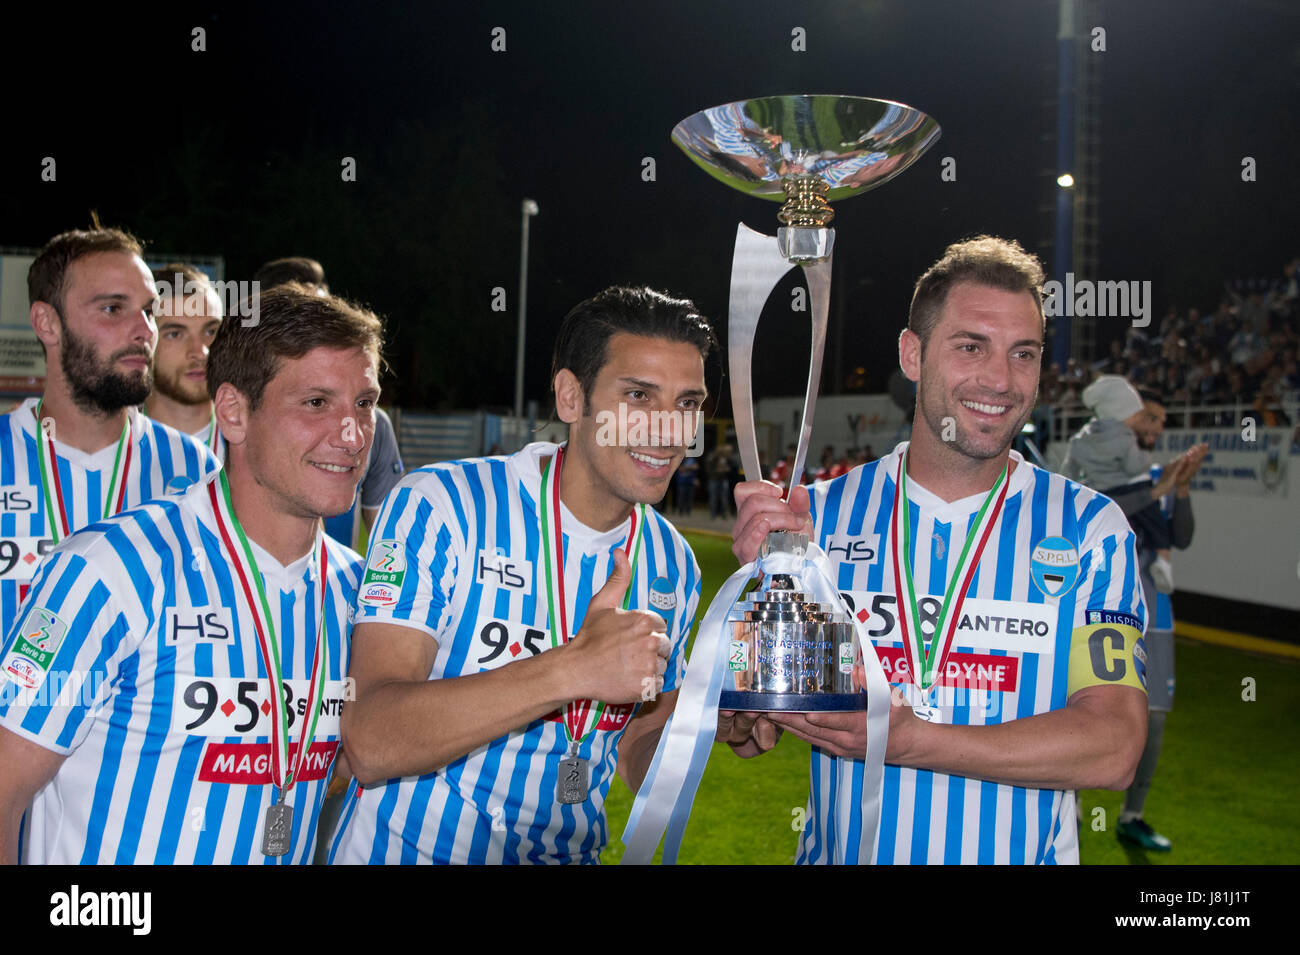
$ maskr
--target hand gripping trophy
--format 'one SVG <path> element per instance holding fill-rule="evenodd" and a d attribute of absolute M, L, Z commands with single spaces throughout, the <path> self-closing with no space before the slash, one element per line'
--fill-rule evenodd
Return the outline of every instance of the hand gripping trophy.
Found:
<path fill-rule="evenodd" d="M 719 710 L 784 711 L 867 710 L 868 744 L 863 820 L 877 821 L 890 702 L 888 684 L 860 624 L 843 606 L 827 556 L 803 534 L 773 532 L 764 543 L 758 561 L 742 568 L 721 587 L 699 628 L 682 690 L 624 832 L 625 862 L 648 863 L 666 828 L 663 861 L 674 862 L 713 739 Z M 834 232 L 831 203 L 881 185 L 903 171 L 940 137 L 939 125 L 925 113 L 895 102 L 850 96 L 803 95 L 757 98 L 704 110 L 679 123 L 671 136 L 693 161 L 714 177 L 753 196 L 783 202 L 775 238 L 738 224 L 732 267 L 728 323 L 728 349 L 734 422 L 743 466 L 750 479 L 761 475 L 751 385 L 753 340 L 761 311 L 772 290 L 793 267 L 803 268 L 812 308 L 811 356 L 797 452 L 790 471 L 789 487 L 799 484 L 810 441 L 827 327 Z M 763 582 L 745 601 L 738 599 L 757 572 Z M 855 664 L 864 675 L 862 690 L 854 685 Z"/>

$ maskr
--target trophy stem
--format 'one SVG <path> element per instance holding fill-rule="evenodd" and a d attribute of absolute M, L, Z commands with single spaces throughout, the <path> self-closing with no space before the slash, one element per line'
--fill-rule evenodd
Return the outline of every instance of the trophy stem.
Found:
<path fill-rule="evenodd" d="M 783 177 L 782 186 L 787 198 L 776 218 L 785 226 L 824 228 L 834 219 L 834 212 L 826 199 L 830 186 L 821 178 L 812 174 Z"/>

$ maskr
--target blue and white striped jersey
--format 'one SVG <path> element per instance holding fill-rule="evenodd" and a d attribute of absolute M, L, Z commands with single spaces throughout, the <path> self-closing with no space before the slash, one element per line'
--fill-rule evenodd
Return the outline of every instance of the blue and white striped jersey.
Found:
<path fill-rule="evenodd" d="M 1137 577 L 1134 537 L 1120 509 L 1107 498 L 1057 474 L 1032 466 L 1013 450 L 1006 501 L 977 568 L 960 617 L 950 656 L 932 692 L 941 722 L 960 725 L 992 725 L 1065 707 L 1072 641 L 1079 627 L 1124 623 L 1138 633 L 1144 631 L 1146 611 Z M 810 808 L 797 859 L 801 863 L 1077 863 L 1076 807 L 1073 793 L 1026 788 L 886 764 L 877 845 L 861 844 L 862 761 L 832 757 L 812 748 Z M 886 457 L 811 488 L 816 537 L 838 571 L 838 585 L 864 620 L 890 683 L 911 683 L 903 654 L 889 536 L 897 466 L 906 442 Z M 946 503 L 909 479 L 908 494 L 913 573 L 925 635 L 931 635 L 945 589 L 985 494 Z"/>
<path fill-rule="evenodd" d="M 430 680 L 489 671 L 542 652 L 551 646 L 538 507 L 541 459 L 555 454 L 556 445 L 536 443 L 511 456 L 450 462 L 413 471 L 388 495 L 371 536 L 366 574 L 358 594 L 358 623 L 381 622 L 422 630 L 439 644 Z M 582 741 L 579 753 L 590 761 L 590 798 L 578 805 L 561 805 L 556 798 L 557 769 L 568 748 L 558 713 L 517 729 L 434 772 L 350 791 L 330 861 L 344 863 L 594 863 L 608 839 L 603 804 L 616 767 L 618 742 L 636 706 L 608 706 L 595 729 Z M 700 572 L 689 547 L 668 521 L 647 506 L 642 549 L 630 589 L 632 609 L 651 609 L 663 616 L 672 646 L 664 690 L 675 690 L 684 671 L 685 649 L 700 593 Z M 573 634 L 581 627 L 587 605 L 613 569 L 613 551 L 625 543 L 630 522 L 603 534 L 584 527 L 565 509 L 562 513 L 566 594 Z"/>
<path fill-rule="evenodd" d="M 0 628 L 6 633 L 15 620 L 22 597 L 42 558 L 53 545 L 50 517 L 42 492 L 36 417 L 37 398 L 30 398 L 15 410 L 0 417 Z M 126 485 L 125 509 L 162 497 L 165 491 L 197 482 L 220 465 L 201 443 L 132 409 L 128 410 L 135 457 Z M 116 453 L 116 443 L 90 455 L 57 441 L 53 442 L 70 528 L 74 531 L 101 520 Z"/>
<path fill-rule="evenodd" d="M 215 419 L 202 429 L 196 432 L 192 433 L 191 437 L 203 444 L 214 456 L 219 465 L 225 462 L 227 450 L 227 441 L 218 429 L 216 437 L 216 447 L 212 448 L 212 432 L 216 427 Z"/>
<path fill-rule="evenodd" d="M 261 854 L 263 814 L 280 793 L 270 780 L 269 680 L 259 652 L 253 620 L 221 543 L 206 489 L 217 473 L 194 487 L 92 525 L 63 541 L 40 568 L 18 623 L 7 632 L 0 661 L 0 726 L 66 758 L 53 780 L 36 795 L 26 820 L 21 857 L 27 863 L 272 863 Z M 294 807 L 291 851 L 278 862 L 308 863 L 312 856 L 318 814 L 336 749 L 348 658 L 351 608 L 363 565 L 360 555 L 328 540 L 329 577 L 324 631 L 327 642 L 323 710 L 299 780 L 287 800 Z M 317 628 L 318 573 L 314 553 L 285 568 L 253 543 L 277 629 L 292 744 L 300 738 Z"/>

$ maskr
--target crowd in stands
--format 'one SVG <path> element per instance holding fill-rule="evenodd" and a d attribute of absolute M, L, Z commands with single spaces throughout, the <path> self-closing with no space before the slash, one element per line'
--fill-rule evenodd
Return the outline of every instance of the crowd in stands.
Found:
<path fill-rule="evenodd" d="M 1083 389 L 1101 374 L 1123 375 L 1133 384 L 1162 394 L 1169 409 L 1227 404 L 1241 407 L 1262 426 L 1286 426 L 1292 423 L 1283 406 L 1300 392 L 1300 260 L 1299 256 L 1285 265 L 1281 279 L 1238 280 L 1225 286 L 1225 294 L 1214 311 L 1171 306 L 1160 320 L 1145 328 L 1129 326 L 1123 339 L 1109 342 L 1109 353 L 1089 365 L 1071 358 L 1063 370 L 1054 362 L 1044 368 L 1040 388 L 1040 406 L 1078 415 L 1087 414 L 1080 397 Z M 1232 411 L 1200 415 L 1192 422 L 1198 426 L 1228 426 L 1237 420 Z"/>

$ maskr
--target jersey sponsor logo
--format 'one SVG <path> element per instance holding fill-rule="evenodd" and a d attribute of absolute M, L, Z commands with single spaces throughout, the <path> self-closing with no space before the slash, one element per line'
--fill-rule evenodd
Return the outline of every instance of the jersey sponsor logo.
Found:
<path fill-rule="evenodd" d="M 271 730 L 270 680 L 242 679 L 231 677 L 208 677 L 178 674 L 176 678 L 177 695 L 173 701 L 171 732 L 212 737 L 269 737 Z M 338 736 L 342 708 L 346 699 L 347 681 L 326 681 L 316 731 L 316 738 Z M 282 680 L 282 695 L 291 740 L 300 733 L 305 713 L 310 680 L 302 678 Z"/>
<path fill-rule="evenodd" d="M 470 659 L 483 670 L 495 669 L 514 661 L 537 655 L 550 646 L 549 632 L 525 624 L 497 619 L 483 621 L 478 630 L 475 647 Z"/>
<path fill-rule="evenodd" d="M 625 704 L 606 704 L 603 713 L 594 728 L 599 731 L 620 731 L 625 728 L 637 705 L 633 703 Z M 546 720 L 552 722 L 560 722 L 563 718 L 563 711 L 556 711 L 546 716 Z"/>
<path fill-rule="evenodd" d="M 28 514 L 34 511 L 39 491 L 34 486 L 10 486 L 0 488 L 0 513 Z"/>
<path fill-rule="evenodd" d="M 402 585 L 407 567 L 404 542 L 396 540 L 377 540 L 370 543 L 365 575 L 363 579 L 363 594 L 367 583 L 386 584 L 391 589 L 387 592 L 395 594 Z"/>
<path fill-rule="evenodd" d="M 1105 623 L 1126 625 L 1140 631 L 1142 630 L 1142 623 L 1136 616 L 1120 611 L 1100 609 L 1090 609 L 1086 611 L 1085 617 L 1088 624 L 1100 624 Z"/>
<path fill-rule="evenodd" d="M 1057 613 L 1053 606 L 1017 601 L 1006 601 L 983 598 L 969 598 L 964 601 L 953 643 L 953 647 L 972 647 L 1018 653 L 1054 653 Z M 864 624 L 874 644 L 902 643 L 896 596 L 892 594 L 853 591 L 842 594 L 850 610 Z M 938 597 L 926 596 L 918 599 L 919 618 L 923 634 L 927 640 L 933 636 L 942 603 Z"/>
<path fill-rule="evenodd" d="M 399 589 L 387 583 L 364 583 L 358 593 L 358 602 L 370 606 L 390 608 L 396 605 L 398 601 Z"/>
<path fill-rule="evenodd" d="M 24 583 L 28 582 L 34 577 L 36 570 L 44 556 L 54 547 L 54 539 L 35 537 L 0 538 L 0 579 L 12 579 Z"/>
<path fill-rule="evenodd" d="M 269 743 L 222 743 L 212 742 L 207 744 L 202 760 L 198 777 L 201 782 L 252 785 L 267 785 L 273 782 L 271 774 L 271 751 Z M 326 778 L 340 743 L 336 741 L 311 742 L 295 782 L 309 782 Z"/>
<path fill-rule="evenodd" d="M 533 562 L 521 559 L 513 559 L 499 551 L 479 550 L 476 572 L 476 579 L 482 585 L 512 589 L 526 595 L 531 593 L 534 576 Z"/>
<path fill-rule="evenodd" d="M 1079 557 L 1077 549 L 1063 537 L 1047 537 L 1037 543 L 1032 550 L 1030 564 L 1031 578 L 1035 586 L 1046 596 L 1055 598 L 1065 595 L 1073 588 L 1079 577 Z"/>
<path fill-rule="evenodd" d="M 0 672 L 22 689 L 35 690 L 45 678 L 66 635 L 69 626 L 58 615 L 44 608 L 32 607 L 19 628 L 13 645 L 0 664 Z"/>
<path fill-rule="evenodd" d="M 1016 691 L 1019 658 L 952 651 L 936 681 L 939 686 L 979 690 Z M 877 647 L 876 651 L 887 679 L 892 683 L 914 683 L 902 648 Z"/>
<path fill-rule="evenodd" d="M 823 549 L 832 560 L 847 561 L 874 561 L 879 551 L 879 535 L 857 536 L 846 536 L 836 535 L 827 538 Z"/>
<path fill-rule="evenodd" d="M 165 624 L 165 643 L 176 644 L 185 641 L 201 640 L 206 641 L 225 641 L 231 638 L 234 628 L 231 612 L 227 607 L 209 607 L 195 608 L 169 608 L 166 613 Z"/>

